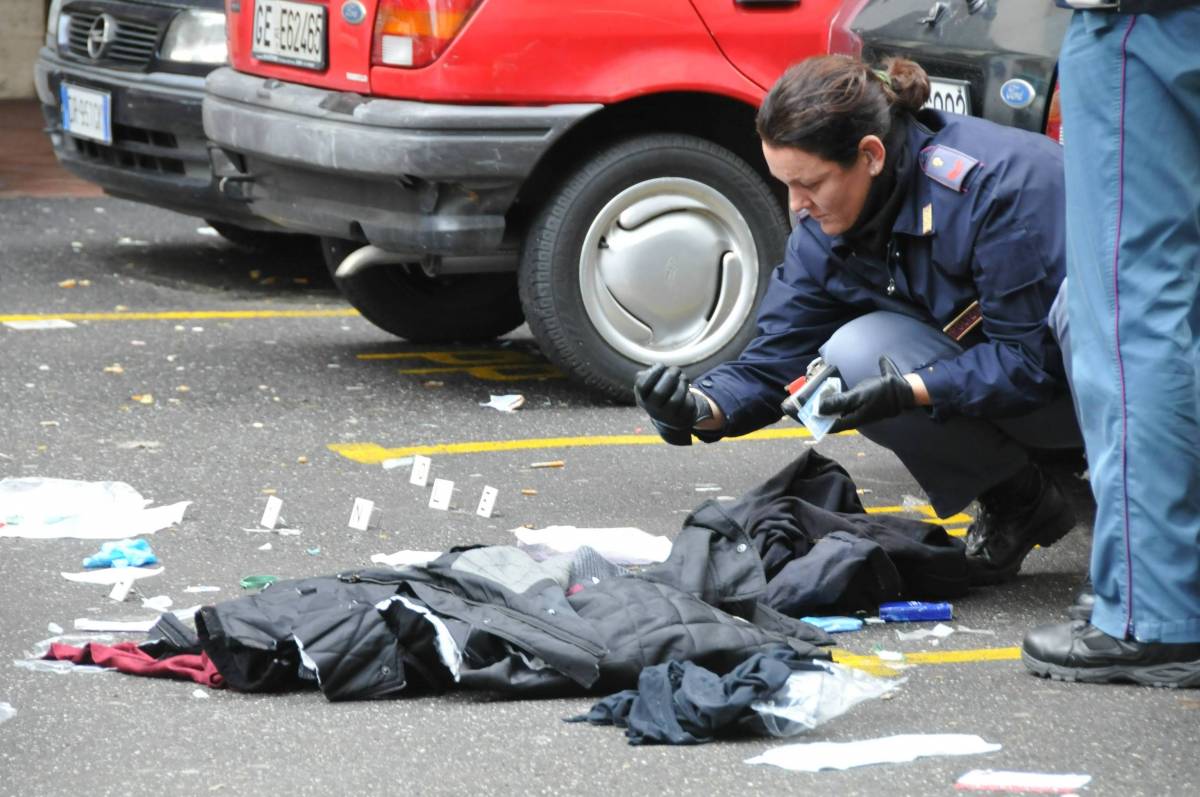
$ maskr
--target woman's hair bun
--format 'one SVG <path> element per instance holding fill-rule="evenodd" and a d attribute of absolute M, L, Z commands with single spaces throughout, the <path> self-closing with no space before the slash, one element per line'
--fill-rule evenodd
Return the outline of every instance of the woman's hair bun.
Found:
<path fill-rule="evenodd" d="M 912 112 L 919 111 L 930 97 L 930 86 L 929 79 L 924 69 L 918 64 L 910 60 L 898 57 L 885 59 L 883 66 L 890 79 L 890 87 L 898 105 Z"/>

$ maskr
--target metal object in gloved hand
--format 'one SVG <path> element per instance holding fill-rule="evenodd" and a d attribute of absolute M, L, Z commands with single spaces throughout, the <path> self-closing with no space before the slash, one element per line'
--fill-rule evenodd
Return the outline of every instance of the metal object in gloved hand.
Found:
<path fill-rule="evenodd" d="M 848 391 L 823 397 L 820 406 L 821 415 L 841 415 L 833 427 L 834 432 L 847 430 L 896 416 L 905 411 L 916 407 L 916 397 L 910 384 L 889 357 L 884 356 L 879 359 L 880 376 L 864 380 Z"/>
<path fill-rule="evenodd" d="M 713 417 L 711 408 L 705 398 L 692 390 L 688 379 L 680 368 L 657 363 L 637 374 L 634 387 L 635 400 L 648 414 L 664 441 L 673 445 L 691 445 L 692 429 L 696 424 Z"/>

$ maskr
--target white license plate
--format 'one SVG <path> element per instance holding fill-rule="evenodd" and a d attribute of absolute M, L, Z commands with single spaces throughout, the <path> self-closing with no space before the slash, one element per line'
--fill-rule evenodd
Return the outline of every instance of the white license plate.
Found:
<path fill-rule="evenodd" d="M 106 144 L 112 144 L 111 105 L 110 93 L 62 83 L 60 87 L 60 98 L 63 130 L 72 135 L 97 141 Z"/>
<path fill-rule="evenodd" d="M 970 85 L 967 81 L 930 77 L 929 81 L 931 91 L 929 100 L 925 103 L 925 107 L 947 112 L 967 115 L 971 115 Z"/>
<path fill-rule="evenodd" d="M 286 0 L 255 0 L 252 52 L 257 59 L 322 70 L 326 62 L 326 7 L 308 3 L 290 2 Z"/>

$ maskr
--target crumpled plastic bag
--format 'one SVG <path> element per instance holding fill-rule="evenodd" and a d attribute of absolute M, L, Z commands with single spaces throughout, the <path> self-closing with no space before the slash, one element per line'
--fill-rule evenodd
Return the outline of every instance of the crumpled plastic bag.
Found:
<path fill-rule="evenodd" d="M 751 703 L 751 709 L 758 713 L 766 731 L 776 737 L 790 737 L 806 732 L 844 713 L 859 703 L 880 697 L 898 688 L 906 679 L 888 679 L 876 677 L 865 672 L 831 662 L 817 660 L 813 662 L 819 669 L 793 672 L 783 687 L 770 700 Z"/>

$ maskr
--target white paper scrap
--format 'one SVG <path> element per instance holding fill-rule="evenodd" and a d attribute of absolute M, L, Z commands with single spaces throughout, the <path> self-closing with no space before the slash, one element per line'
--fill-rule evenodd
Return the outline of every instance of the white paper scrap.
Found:
<path fill-rule="evenodd" d="M 794 771 L 816 772 L 825 769 L 843 770 L 855 767 L 880 763 L 900 763 L 912 761 L 920 757 L 943 755 L 969 755 L 999 751 L 1002 745 L 987 742 L 977 735 L 963 734 L 907 734 L 845 743 L 821 742 L 786 745 L 770 749 L 758 756 L 745 760 L 749 764 L 770 764 Z"/>
<path fill-rule="evenodd" d="M 52 318 L 50 319 L 40 319 L 18 320 L 8 321 L 4 322 L 5 326 L 16 330 L 29 331 L 75 328 L 77 324 L 65 319 Z"/>
<path fill-rule="evenodd" d="M 190 586 L 184 589 L 184 592 L 189 593 L 204 593 L 221 591 L 219 586 L 197 585 L 199 586 Z"/>
<path fill-rule="evenodd" d="M 525 404 L 525 396 L 518 394 L 510 394 L 508 395 L 491 395 L 488 402 L 480 403 L 480 407 L 490 407 L 502 412 L 510 413 L 515 411 Z"/>
<path fill-rule="evenodd" d="M 485 486 L 482 491 L 476 514 L 481 517 L 490 518 L 492 514 L 498 494 L 497 488 L 490 486 Z"/>
<path fill-rule="evenodd" d="M 205 689 L 198 688 L 192 691 L 192 697 L 195 699 L 209 699 L 210 697 L 209 691 Z"/>
<path fill-rule="evenodd" d="M 411 465 L 414 461 L 414 457 L 400 457 L 398 458 L 392 458 L 384 460 L 381 464 L 386 471 Z"/>
<path fill-rule="evenodd" d="M 258 546 L 257 550 L 264 551 L 269 551 L 273 549 L 272 543 L 268 542 L 260 546 Z"/>
<path fill-rule="evenodd" d="M 972 770 L 961 776 L 955 783 L 956 788 L 966 790 L 1054 793 L 1063 794 L 1075 792 L 1087 785 L 1092 779 L 1091 775 L 1071 773 L 1065 774 L 997 770 Z"/>
<path fill-rule="evenodd" d="M 265 508 L 260 521 L 260 526 L 266 529 L 274 529 L 277 524 L 282 506 L 282 500 L 276 496 L 268 496 Z"/>
<path fill-rule="evenodd" d="M 448 510 L 454 487 L 454 482 L 449 480 L 441 479 L 435 479 L 429 502 L 429 508 L 445 511 Z"/>
<path fill-rule="evenodd" d="M 953 628 L 943 623 L 938 622 L 932 629 L 920 629 L 909 632 L 896 630 L 898 640 L 905 641 L 919 640 L 931 637 L 939 639 L 943 639 L 951 635 L 955 632 Z"/>
<path fill-rule="evenodd" d="M 385 565 L 395 568 L 412 565 L 424 565 L 441 556 L 443 552 L 437 551 L 402 550 L 391 554 L 373 554 L 370 559 L 372 563 Z"/>
<path fill-rule="evenodd" d="M 351 514 L 348 525 L 351 528 L 362 531 L 366 531 L 369 526 L 372 513 L 374 509 L 374 502 L 368 499 L 359 498 L 355 498 Z"/>
<path fill-rule="evenodd" d="M 157 576 L 165 570 L 162 566 L 157 568 L 109 568 L 73 573 L 61 572 L 62 577 L 74 582 L 110 585 Z"/>
<path fill-rule="evenodd" d="M 409 480 L 410 484 L 423 487 L 427 485 L 432 462 L 429 457 L 418 455 L 412 456 L 412 468 Z"/>
<path fill-rule="evenodd" d="M 590 547 L 612 563 L 623 565 L 643 565 L 665 561 L 670 555 L 672 544 L 669 538 L 650 534 L 640 529 L 631 527 L 607 528 L 581 528 L 573 526 L 551 526 L 541 529 L 516 528 L 510 531 L 517 537 L 519 547 L 541 547 L 556 553 L 570 553 L 584 546 Z"/>
<path fill-rule="evenodd" d="M 55 634 L 62 634 L 64 631 L 63 627 L 53 621 L 48 624 L 48 629 L 50 633 Z"/>

